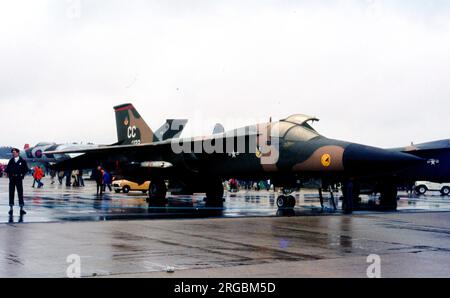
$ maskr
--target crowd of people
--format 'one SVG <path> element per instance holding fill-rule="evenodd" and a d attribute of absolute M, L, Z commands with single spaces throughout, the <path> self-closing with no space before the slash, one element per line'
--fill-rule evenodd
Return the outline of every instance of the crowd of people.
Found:
<path fill-rule="evenodd" d="M 50 179 L 52 185 L 56 183 L 56 177 L 60 185 L 62 185 L 65 177 L 65 185 L 69 187 L 85 187 L 84 177 L 84 171 L 80 169 L 81 170 L 65 171 L 58 171 L 50 170 Z M 111 193 L 112 189 L 112 178 L 111 174 L 104 169 L 100 166 L 92 172 L 91 178 L 96 181 L 97 187 L 97 194 L 102 194 L 108 189 Z M 39 188 L 43 186 L 41 179 L 45 176 L 43 169 L 38 166 L 34 166 L 32 174 L 34 178 L 33 187 L 37 181 Z"/>
<path fill-rule="evenodd" d="M 232 192 L 236 192 L 240 190 L 240 189 L 249 190 L 256 190 L 254 191 L 266 190 L 268 191 L 273 188 L 273 186 L 270 181 L 271 180 L 251 181 L 239 180 L 235 179 L 231 179 L 229 180 L 224 182 L 224 187 L 230 191 Z"/>

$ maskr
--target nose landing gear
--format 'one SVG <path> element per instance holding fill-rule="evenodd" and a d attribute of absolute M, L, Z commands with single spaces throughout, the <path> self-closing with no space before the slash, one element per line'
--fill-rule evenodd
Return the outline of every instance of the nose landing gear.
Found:
<path fill-rule="evenodd" d="M 281 195 L 278 197 L 276 202 L 279 209 L 294 208 L 296 204 L 296 200 L 294 196 L 292 195 L 291 195 L 293 191 L 289 189 L 283 189 L 283 195 Z"/>

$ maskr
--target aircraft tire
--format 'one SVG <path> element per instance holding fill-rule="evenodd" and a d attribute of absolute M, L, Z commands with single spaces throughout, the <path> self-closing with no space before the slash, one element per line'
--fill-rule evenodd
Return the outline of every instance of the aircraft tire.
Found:
<path fill-rule="evenodd" d="M 206 195 L 205 201 L 209 204 L 223 204 L 224 188 L 221 180 L 219 179 L 214 179 L 216 180 L 211 180 L 207 182 L 207 186 Z"/>
<path fill-rule="evenodd" d="M 287 206 L 288 200 L 286 196 L 282 195 L 280 195 L 277 199 L 276 204 L 277 202 L 277 207 L 280 208 L 286 208 Z"/>
<path fill-rule="evenodd" d="M 167 188 L 164 180 L 162 179 L 153 179 L 150 184 L 149 187 L 148 193 L 149 197 L 149 200 L 163 200 L 166 198 Z"/>
<path fill-rule="evenodd" d="M 287 197 L 288 201 L 288 206 L 292 208 L 294 208 L 296 204 L 296 200 L 294 196 L 290 195 Z"/>
<path fill-rule="evenodd" d="M 295 205 L 295 199 L 293 196 L 289 196 L 281 195 L 277 198 L 276 204 L 277 202 L 277 207 L 280 209 L 293 208 Z"/>

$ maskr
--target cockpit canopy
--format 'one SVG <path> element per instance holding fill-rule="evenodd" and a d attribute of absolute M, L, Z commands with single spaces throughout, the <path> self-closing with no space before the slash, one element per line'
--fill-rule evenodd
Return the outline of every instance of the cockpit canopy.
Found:
<path fill-rule="evenodd" d="M 285 119 L 280 120 L 282 121 L 291 122 L 296 124 L 301 125 L 307 122 L 312 121 L 319 121 L 319 119 L 318 118 L 302 114 L 296 114 L 290 116 Z"/>
<path fill-rule="evenodd" d="M 279 121 L 274 123 L 271 130 L 272 134 L 272 137 L 278 137 L 282 138 L 287 141 L 307 141 L 319 136 L 321 136 L 317 132 L 308 122 L 320 121 L 315 117 L 310 116 L 301 114 L 295 114 Z"/>

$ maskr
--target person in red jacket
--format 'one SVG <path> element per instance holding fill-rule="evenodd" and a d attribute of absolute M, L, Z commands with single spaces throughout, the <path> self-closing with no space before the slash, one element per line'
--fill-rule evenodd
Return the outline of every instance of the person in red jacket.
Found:
<path fill-rule="evenodd" d="M 40 188 L 44 185 L 43 184 L 41 181 L 44 176 L 44 172 L 43 171 L 40 167 L 36 166 L 34 169 L 34 173 L 33 175 L 34 179 L 33 186 L 34 187 L 36 181 L 38 185 L 38 188 Z"/>

